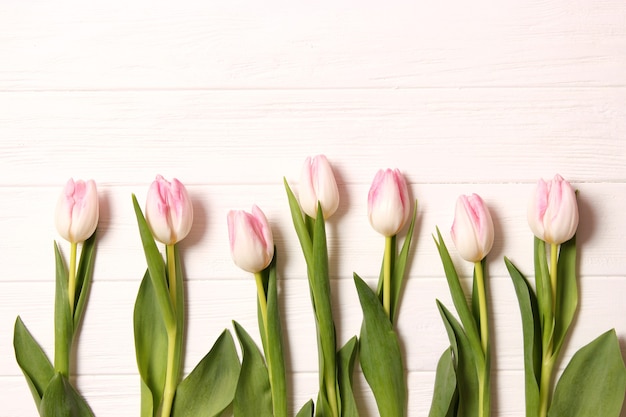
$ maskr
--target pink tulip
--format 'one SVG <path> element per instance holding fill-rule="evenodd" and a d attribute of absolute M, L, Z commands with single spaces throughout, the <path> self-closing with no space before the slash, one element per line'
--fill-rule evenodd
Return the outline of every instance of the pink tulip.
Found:
<path fill-rule="evenodd" d="M 55 217 L 55 221 L 58 232 L 64 239 L 72 243 L 79 243 L 88 239 L 94 232 L 97 226 L 99 215 L 99 208 L 97 190 L 95 182 L 92 180 L 85 182 L 80 180 L 76 181 L 69 179 L 57 203 Z"/>
<path fill-rule="evenodd" d="M 318 155 L 312 158 L 307 157 L 301 173 L 299 188 L 299 202 L 304 213 L 313 218 L 317 217 L 318 201 L 320 203 L 324 220 L 333 215 L 339 206 L 339 194 L 337 184 L 330 164 L 324 155 Z"/>
<path fill-rule="evenodd" d="M 557 173 L 552 181 L 546 183 L 543 179 L 539 180 L 530 200 L 527 213 L 529 225 L 535 236 L 544 241 L 551 244 L 560 244 L 572 238 L 576 232 L 579 220 L 578 210 L 575 189 Z"/>
<path fill-rule="evenodd" d="M 171 183 L 165 180 L 161 175 L 157 175 L 156 180 L 151 184 L 148 194 L 146 204 L 146 220 L 156 240 L 167 245 L 172 245 L 180 241 L 187 236 L 191 229 L 193 218 L 193 207 L 187 191 L 183 184 L 175 178 Z"/>
<path fill-rule="evenodd" d="M 377 172 L 368 194 L 368 217 L 371 225 L 377 232 L 387 237 L 394 236 L 402 229 L 409 217 L 411 208 L 409 198 L 407 185 L 404 177 L 398 169 L 392 169 L 381 170 Z"/>
<path fill-rule="evenodd" d="M 476 194 L 468 196 L 462 195 L 457 200 L 454 220 L 451 231 L 451 237 L 461 257 L 470 262 L 479 262 L 488 254 L 492 247 L 494 239 L 494 225 L 489 211 L 481 197 Z"/>
<path fill-rule="evenodd" d="M 270 263 L 274 254 L 274 248 L 272 232 L 264 213 L 256 205 L 252 207 L 251 214 L 242 210 L 230 211 L 227 216 L 228 229 L 231 253 L 233 260 L 237 266 L 244 270 L 252 273 L 256 273 L 265 269 Z"/>

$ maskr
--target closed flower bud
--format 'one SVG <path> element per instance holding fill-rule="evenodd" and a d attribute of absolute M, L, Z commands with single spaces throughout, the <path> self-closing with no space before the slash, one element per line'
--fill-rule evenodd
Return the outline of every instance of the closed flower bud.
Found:
<path fill-rule="evenodd" d="M 333 215 L 337 209 L 339 204 L 339 194 L 337 184 L 330 164 L 324 155 L 318 155 L 312 158 L 307 157 L 301 173 L 299 188 L 299 202 L 304 213 L 313 218 L 317 217 L 318 201 L 321 206 L 323 217 L 326 219 Z"/>
<path fill-rule="evenodd" d="M 536 237 L 550 244 L 561 244 L 572 238 L 576 232 L 579 220 L 575 189 L 557 173 L 552 181 L 546 182 L 543 179 L 539 180 L 530 200 L 527 213 L 529 226 Z"/>
<path fill-rule="evenodd" d="M 243 270 L 253 273 L 259 272 L 265 269 L 270 263 L 274 254 L 273 236 L 267 220 L 263 212 L 255 205 L 250 213 L 240 210 L 230 211 L 227 216 L 228 229 L 231 253 L 234 263 Z"/>
<path fill-rule="evenodd" d="M 481 197 L 475 194 L 468 196 L 460 196 L 457 200 L 454 220 L 451 231 L 451 237 L 461 257 L 470 262 L 479 262 L 488 254 L 492 247 L 494 239 L 494 225 L 489 211 Z"/>
<path fill-rule="evenodd" d="M 402 229 L 409 217 L 411 209 L 406 181 L 401 173 L 398 169 L 387 169 L 378 171 L 374 179 L 368 194 L 368 215 L 369 221 L 374 230 L 387 237 L 394 236 Z"/>
<path fill-rule="evenodd" d="M 180 241 L 187 236 L 191 229 L 193 218 L 193 207 L 187 191 L 183 184 L 175 178 L 171 183 L 167 181 L 159 174 L 151 185 L 148 194 L 146 204 L 146 220 L 150 228 L 155 239 L 167 245 L 172 245 Z"/>
<path fill-rule="evenodd" d="M 72 243 L 79 243 L 88 239 L 94 232 L 97 226 L 99 217 L 99 205 L 96 185 L 94 181 L 90 180 L 86 182 L 80 180 L 76 181 L 69 179 L 57 203 L 55 217 L 55 221 L 56 227 L 60 235 L 66 240 Z"/>
<path fill-rule="evenodd" d="M 57 202 L 55 217 L 55 221 L 57 230 L 62 237 L 69 242 L 74 243 L 84 242 L 92 235 L 98 225 L 98 219 L 100 211 L 98 204 L 98 191 L 96 188 L 96 184 L 92 179 L 86 182 L 81 180 L 75 181 L 70 178 L 67 182 Z"/>

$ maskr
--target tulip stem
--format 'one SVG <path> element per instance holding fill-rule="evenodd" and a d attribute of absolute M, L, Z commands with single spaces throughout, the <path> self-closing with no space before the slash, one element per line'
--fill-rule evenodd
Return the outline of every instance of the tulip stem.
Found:
<path fill-rule="evenodd" d="M 487 305 L 485 284 L 483 267 L 481 261 L 476 261 L 475 266 L 476 286 L 479 305 L 479 314 L 481 339 L 481 343 L 483 351 L 486 355 L 488 349 L 489 337 L 488 318 Z"/>
<path fill-rule="evenodd" d="M 557 288 L 557 276 L 558 254 L 558 250 L 559 244 L 550 244 L 551 254 L 551 260 L 550 275 L 552 291 L 552 300 L 553 312 L 556 313 Z"/>
<path fill-rule="evenodd" d="M 77 243 L 71 241 L 70 250 L 70 263 L 69 267 L 68 290 L 68 299 L 70 307 L 70 313 L 73 318 L 75 303 L 76 279 L 76 269 L 77 247 Z"/>
<path fill-rule="evenodd" d="M 388 318 L 391 319 L 391 284 L 392 262 L 393 236 L 385 236 L 385 247 L 383 265 L 383 307 Z"/>
<path fill-rule="evenodd" d="M 165 382 L 161 412 L 161 417 L 170 417 L 173 400 L 177 385 L 180 368 L 180 356 L 182 348 L 182 339 L 179 335 L 178 332 L 183 330 L 178 328 L 178 320 L 175 320 L 172 325 L 166 327 L 168 343 L 167 352 L 167 358 Z M 166 251 L 170 300 L 175 317 L 178 317 L 177 308 L 181 308 L 184 306 L 177 306 L 177 285 L 176 266 L 175 245 L 166 245 Z"/>

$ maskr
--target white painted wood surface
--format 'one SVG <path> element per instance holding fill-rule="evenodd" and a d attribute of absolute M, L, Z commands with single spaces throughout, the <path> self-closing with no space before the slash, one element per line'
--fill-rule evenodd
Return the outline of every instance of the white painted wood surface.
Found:
<path fill-rule="evenodd" d="M 68 177 L 96 179 L 101 193 L 101 223 L 94 282 L 76 354 L 76 383 L 98 416 L 138 415 L 139 391 L 132 336 L 132 307 L 145 264 L 131 206 L 131 192 L 142 201 L 156 173 L 187 183 L 195 204 L 194 230 L 182 245 L 187 278 L 188 328 L 185 372 L 189 372 L 234 318 L 256 336 L 255 288 L 252 278 L 233 265 L 228 250 L 225 216 L 228 209 L 260 205 L 272 223 L 279 252 L 280 283 L 293 409 L 317 393 L 316 355 L 314 328 L 302 256 L 291 223 L 282 181 L 285 176 L 295 189 L 304 157 L 324 152 L 334 165 L 340 185 L 342 205 L 329 224 L 335 312 L 340 342 L 358 332 L 361 315 L 351 277 L 355 270 L 373 283 L 379 269 L 383 242 L 367 224 L 365 195 L 377 169 L 396 166 L 406 174 L 419 207 L 415 249 L 400 312 L 399 332 L 406 357 L 410 416 L 425 416 L 430 405 L 436 361 L 448 342 L 435 306 L 435 297 L 452 305 L 431 235 L 439 225 L 447 238 L 457 195 L 479 192 L 491 207 L 498 235 L 489 262 L 494 329 L 494 416 L 523 417 L 522 335 L 517 302 L 501 258 L 509 255 L 526 273 L 532 273 L 532 237 L 525 220 L 525 205 L 534 181 L 560 173 L 580 189 L 580 309 L 564 359 L 604 330 L 615 327 L 626 352 L 626 3 L 620 0 L 579 0 L 396 2 L 198 2 L 38 2 L 0 2 L 0 216 L 2 273 L 0 277 L 0 416 L 36 416 L 25 380 L 15 362 L 11 341 L 14 318 L 19 314 L 48 353 L 52 354 L 53 260 L 52 241 L 58 238 L 52 219 L 57 196 Z M 362 415 L 376 416 L 375 406 L 364 382 L 357 378 Z M 453 253 L 465 275 L 471 270 Z"/>

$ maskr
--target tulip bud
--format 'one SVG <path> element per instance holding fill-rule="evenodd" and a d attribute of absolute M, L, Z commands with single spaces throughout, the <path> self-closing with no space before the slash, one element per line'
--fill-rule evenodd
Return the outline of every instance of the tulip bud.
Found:
<path fill-rule="evenodd" d="M 410 206 L 407 183 L 399 170 L 386 169 L 378 171 L 374 179 L 368 194 L 368 215 L 369 221 L 373 228 L 379 233 L 387 237 L 396 235 L 402 228 L 408 219 L 410 214 Z"/>
<path fill-rule="evenodd" d="M 551 244 L 561 244 L 572 238 L 576 232 L 579 220 L 575 189 L 557 173 L 552 181 L 546 183 L 543 179 L 539 180 L 530 200 L 527 213 L 529 225 L 535 236 L 544 241 Z"/>
<path fill-rule="evenodd" d="M 324 219 L 329 218 L 337 210 L 339 203 L 339 194 L 337 184 L 331 167 L 327 159 L 324 155 L 318 155 L 312 158 L 307 157 L 301 173 L 299 188 L 299 202 L 304 213 L 313 218 L 317 217 L 318 202 L 320 203 Z"/>
<path fill-rule="evenodd" d="M 494 225 L 489 211 L 481 197 L 475 194 L 468 196 L 460 196 L 457 200 L 454 220 L 451 231 L 451 237 L 461 257 L 470 262 L 479 262 L 488 254 L 492 247 L 494 239 Z"/>
<path fill-rule="evenodd" d="M 161 175 L 157 175 L 156 180 L 151 184 L 148 194 L 146 204 L 146 220 L 150 228 L 155 239 L 167 245 L 172 245 L 182 240 L 190 232 L 193 220 L 193 209 L 192 204 L 185 187 L 179 180 L 173 179 L 171 183 L 165 180 Z"/>
<path fill-rule="evenodd" d="M 237 266 L 244 270 L 252 273 L 256 273 L 265 269 L 270 263 L 274 254 L 274 248 L 272 232 L 264 213 L 256 205 L 252 207 L 252 212 L 248 213 L 242 210 L 230 211 L 227 216 L 228 229 L 231 253 L 233 260 Z"/>
<path fill-rule="evenodd" d="M 96 184 L 92 179 L 86 182 L 80 180 L 76 181 L 69 179 L 57 203 L 55 217 L 55 221 L 58 232 L 64 239 L 72 243 L 79 243 L 88 239 L 94 232 L 97 226 L 99 215 L 99 208 Z"/>

